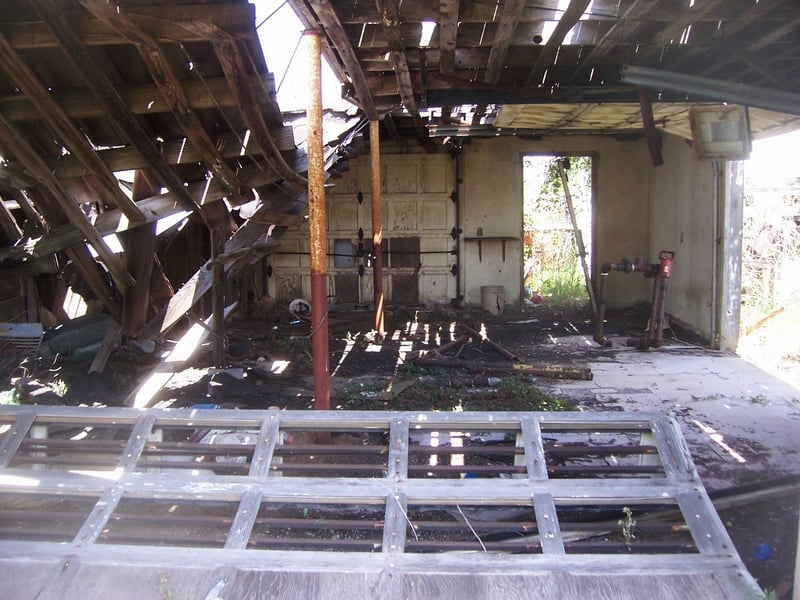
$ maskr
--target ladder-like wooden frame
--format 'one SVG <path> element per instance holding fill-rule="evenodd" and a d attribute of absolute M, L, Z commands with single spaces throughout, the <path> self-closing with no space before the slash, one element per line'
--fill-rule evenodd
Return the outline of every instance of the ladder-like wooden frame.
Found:
<path fill-rule="evenodd" d="M 701 483 L 677 423 L 667 416 L 636 413 L 457 413 L 182 410 L 40 407 L 4 407 L 0 412 L 0 496 L 87 496 L 98 499 L 73 539 L 63 543 L 9 540 L 0 543 L 0 573 L 37 573 L 19 581 L 18 598 L 35 589 L 39 597 L 77 597 L 87 589 L 77 571 L 100 579 L 125 567 L 125 574 L 137 573 L 142 586 L 163 586 L 162 574 L 177 589 L 189 594 L 218 589 L 217 598 L 234 598 L 251 584 L 278 597 L 313 597 L 425 597 L 421 590 L 486 595 L 489 589 L 531 589 L 537 585 L 570 598 L 594 591 L 636 598 L 645 580 L 657 585 L 647 597 L 658 598 L 660 586 L 669 592 L 674 577 L 697 597 L 753 598 L 761 592 L 742 564 Z M 580 505 L 672 502 L 681 513 L 697 548 L 693 554 L 566 554 L 556 506 L 566 502 Z M 454 504 L 534 506 L 541 542 L 541 554 L 524 555 L 490 552 L 415 554 L 405 552 L 409 504 L 450 506 Z M 383 541 L 379 552 L 247 550 L 247 544 L 260 504 L 267 501 L 383 505 Z M 238 504 L 223 548 L 190 548 L 97 544 L 98 537 L 122 498 L 222 501 Z M 415 433 L 457 430 L 515 432 L 523 452 L 515 459 L 525 473 L 504 478 L 433 479 L 408 476 L 410 440 Z M 386 432 L 388 449 L 383 477 L 282 477 L 273 464 L 275 449 L 288 431 L 328 433 L 345 431 Z M 657 452 L 643 460 L 660 466 L 654 477 L 549 478 L 542 430 L 565 432 L 632 432 Z M 148 441 L 158 440 L 158 430 L 171 427 L 250 430 L 258 434 L 243 475 L 220 475 L 207 470 L 187 471 L 136 469 Z M 48 429 L 88 425 L 126 428 L 130 432 L 109 470 L 47 468 L 48 453 L 42 453 L 41 465 L 14 467 L 14 458 L 27 438 L 46 438 Z M 118 589 L 114 597 L 127 597 Z"/>

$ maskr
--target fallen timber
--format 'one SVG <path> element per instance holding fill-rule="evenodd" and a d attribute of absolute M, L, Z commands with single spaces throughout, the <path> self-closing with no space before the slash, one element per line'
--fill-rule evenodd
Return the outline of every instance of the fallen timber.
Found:
<path fill-rule="evenodd" d="M 508 373 L 532 375 L 557 379 L 572 379 L 589 381 L 593 379 L 592 371 L 588 368 L 557 365 L 516 363 L 512 364 L 482 362 L 442 358 L 431 358 L 419 357 L 410 361 L 417 366 L 435 368 L 439 367 L 452 368 L 460 368 L 485 373 Z"/>

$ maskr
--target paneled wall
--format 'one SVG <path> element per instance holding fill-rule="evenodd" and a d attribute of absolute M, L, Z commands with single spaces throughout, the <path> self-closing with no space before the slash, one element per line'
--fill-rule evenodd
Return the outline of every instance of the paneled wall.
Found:
<path fill-rule="evenodd" d="M 453 160 L 446 154 L 403 153 L 386 155 L 381 161 L 381 209 L 384 244 L 384 289 L 388 303 L 433 305 L 450 302 L 456 295 L 456 279 L 450 270 L 456 261 L 451 231 L 455 225 L 455 206 L 451 196 L 455 186 Z M 368 255 L 372 248 L 372 208 L 370 163 L 368 154 L 350 161 L 350 170 L 339 179 L 330 179 L 327 200 L 329 294 L 340 303 L 371 303 L 373 295 L 372 265 Z M 273 275 L 271 293 L 280 299 L 309 296 L 308 227 L 302 226 L 286 232 L 281 239 L 280 250 L 272 256 Z M 359 239 L 359 229 L 363 230 L 363 240 Z M 358 271 L 363 265 L 363 277 Z"/>

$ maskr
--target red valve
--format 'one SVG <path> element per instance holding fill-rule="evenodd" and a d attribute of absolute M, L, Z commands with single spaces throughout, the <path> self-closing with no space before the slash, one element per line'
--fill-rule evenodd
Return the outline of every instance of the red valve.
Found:
<path fill-rule="evenodd" d="M 672 274 L 672 263 L 674 259 L 675 253 L 670 251 L 662 251 L 659 255 L 659 273 L 660 277 L 665 278 L 670 278 Z"/>

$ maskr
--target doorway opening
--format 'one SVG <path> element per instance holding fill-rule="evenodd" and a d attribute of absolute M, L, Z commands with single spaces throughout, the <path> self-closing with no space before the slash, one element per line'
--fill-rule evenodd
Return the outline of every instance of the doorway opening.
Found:
<path fill-rule="evenodd" d="M 526 301 L 556 305 L 584 304 L 589 300 L 586 278 L 582 264 L 580 246 L 583 245 L 588 274 L 590 272 L 593 213 L 592 208 L 592 157 L 587 155 L 565 157 L 550 155 L 525 155 L 523 159 L 523 224 L 523 275 L 524 297 Z M 563 168 L 577 229 L 573 227 L 568 198 L 562 182 L 562 170 L 559 165 Z"/>
<path fill-rule="evenodd" d="M 800 131 L 754 142 L 750 159 L 745 165 L 745 187 L 743 217 L 742 256 L 742 300 L 738 353 L 761 368 L 796 386 L 800 386 L 800 342 L 795 332 L 800 331 L 800 172 L 795 159 L 795 150 L 800 139 Z"/>

